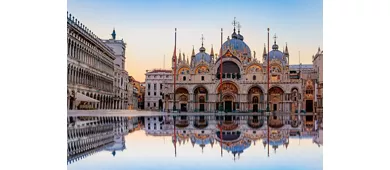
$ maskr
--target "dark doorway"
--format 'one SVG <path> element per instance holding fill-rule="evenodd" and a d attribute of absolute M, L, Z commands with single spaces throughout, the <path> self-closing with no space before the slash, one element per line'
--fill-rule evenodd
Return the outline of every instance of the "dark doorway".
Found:
<path fill-rule="evenodd" d="M 225 116 L 225 121 L 232 121 L 233 119 L 234 118 L 230 115 L 226 115 L 228 116 Z"/>
<path fill-rule="evenodd" d="M 205 107 L 204 104 L 200 104 L 200 109 L 199 110 L 200 112 L 204 112 L 205 111 Z"/>
<path fill-rule="evenodd" d="M 225 101 L 225 111 L 228 112 L 232 112 L 232 101 Z"/>
<path fill-rule="evenodd" d="M 276 111 L 277 111 L 277 104 L 273 104 L 273 110 Z"/>
<path fill-rule="evenodd" d="M 186 103 L 182 103 L 181 105 L 181 109 L 179 109 L 183 112 L 187 112 L 187 104 Z"/>
<path fill-rule="evenodd" d="M 253 106 L 253 112 L 258 112 L 258 106 L 259 105 L 255 104 Z"/>
<path fill-rule="evenodd" d="M 306 112 L 313 112 L 313 100 L 306 100 Z"/>

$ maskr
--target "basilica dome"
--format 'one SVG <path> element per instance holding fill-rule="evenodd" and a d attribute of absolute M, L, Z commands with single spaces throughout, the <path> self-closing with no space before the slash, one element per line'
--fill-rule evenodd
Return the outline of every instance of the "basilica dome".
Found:
<path fill-rule="evenodd" d="M 272 47 L 272 51 L 269 52 L 269 57 L 271 62 L 273 59 L 277 59 L 278 60 L 284 65 L 286 64 L 286 62 L 284 58 L 284 53 L 278 50 L 278 45 L 276 43 L 276 41 Z M 265 59 L 267 62 L 267 57 Z"/>
<path fill-rule="evenodd" d="M 198 63 L 202 61 L 203 59 L 206 62 L 210 63 L 211 61 L 211 57 L 208 53 L 204 52 L 207 50 L 202 46 L 199 50 L 199 54 L 198 52 L 195 56 L 195 63 Z"/>
<path fill-rule="evenodd" d="M 224 55 L 227 51 L 228 50 L 233 53 L 236 57 L 241 57 L 251 58 L 251 51 L 248 45 L 242 40 L 240 39 L 243 39 L 242 35 L 233 33 L 232 38 L 233 39 L 228 39 L 227 41 L 223 43 L 222 48 L 222 52 Z"/>

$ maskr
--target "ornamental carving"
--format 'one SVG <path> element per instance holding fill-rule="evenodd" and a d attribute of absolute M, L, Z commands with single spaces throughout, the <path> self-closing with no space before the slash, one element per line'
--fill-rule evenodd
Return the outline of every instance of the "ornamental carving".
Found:
<path fill-rule="evenodd" d="M 181 101 L 188 101 L 188 97 L 185 95 L 181 95 L 179 99 Z"/>
<path fill-rule="evenodd" d="M 184 67 L 179 69 L 178 73 L 183 75 L 188 74 L 190 74 L 190 69 L 188 67 Z"/>
<path fill-rule="evenodd" d="M 281 88 L 277 87 L 273 87 L 269 90 L 269 94 L 283 94 L 283 90 Z"/>
<path fill-rule="evenodd" d="M 204 74 L 209 73 L 209 68 L 206 66 L 199 66 L 196 70 L 196 74 Z"/>
<path fill-rule="evenodd" d="M 224 93 L 226 92 L 237 93 L 238 93 L 238 91 L 237 87 L 233 84 L 229 83 L 225 83 L 224 85 L 223 83 L 221 88 Z"/>
<path fill-rule="evenodd" d="M 261 90 L 260 89 L 256 87 L 257 88 L 251 88 L 249 91 L 250 94 L 257 94 L 261 93 Z"/>
<path fill-rule="evenodd" d="M 234 99 L 233 98 L 231 95 L 227 95 L 223 97 L 223 100 L 227 101 L 225 100 L 229 101 Z"/>
<path fill-rule="evenodd" d="M 258 73 L 262 71 L 260 70 L 262 70 L 260 66 L 256 65 L 254 65 L 250 66 L 247 70 L 247 73 Z"/>

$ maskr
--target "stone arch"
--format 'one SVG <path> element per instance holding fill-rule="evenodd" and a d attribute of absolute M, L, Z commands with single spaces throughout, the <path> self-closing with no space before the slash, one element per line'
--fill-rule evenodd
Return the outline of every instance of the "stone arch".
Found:
<path fill-rule="evenodd" d="M 242 64 L 239 60 L 238 58 L 231 58 L 233 57 L 225 58 L 224 56 L 223 61 L 223 63 L 222 64 L 226 63 L 224 62 L 231 62 L 235 63 L 238 67 L 239 68 L 239 72 L 237 73 L 241 73 L 241 70 L 243 70 L 242 68 Z M 220 69 L 221 61 L 219 57 L 218 59 L 214 65 L 218 67 L 214 67 L 213 72 L 215 73 L 219 73 L 220 71 Z M 224 69 L 226 67 L 223 67 L 223 71 Z M 223 73 L 225 73 L 224 71 Z"/>
<path fill-rule="evenodd" d="M 197 66 L 196 67 L 194 71 L 194 74 L 205 74 L 210 73 L 210 70 L 208 65 L 204 64 L 200 64 Z"/>
<path fill-rule="evenodd" d="M 236 85 L 238 84 L 232 81 L 223 81 L 222 84 L 220 84 L 216 87 L 215 92 L 219 93 L 219 88 L 222 86 L 224 86 L 224 84 L 233 84 L 234 85 L 237 92 L 235 93 L 239 93 L 240 90 L 238 85 Z"/>
<path fill-rule="evenodd" d="M 251 74 L 262 73 L 263 71 L 262 66 L 261 68 L 260 64 L 254 63 L 252 64 L 251 64 L 246 68 L 245 73 L 247 74 Z"/>
<path fill-rule="evenodd" d="M 188 88 L 184 86 L 180 86 L 176 88 L 176 93 L 175 91 L 176 95 L 178 93 L 189 93 L 188 89 L 186 89 Z"/>
<path fill-rule="evenodd" d="M 185 75 L 190 74 L 190 68 L 187 66 L 183 66 L 179 68 L 177 72 L 178 75 Z"/>
<path fill-rule="evenodd" d="M 290 93 L 292 93 L 294 89 L 297 90 L 298 94 L 299 92 L 299 88 L 297 86 L 293 86 L 290 90 Z"/>
<path fill-rule="evenodd" d="M 249 90 L 252 88 L 256 87 L 260 88 L 260 89 L 264 94 L 266 92 L 264 88 L 261 86 L 257 84 L 253 84 L 249 86 L 246 90 L 246 91 L 249 95 Z"/>

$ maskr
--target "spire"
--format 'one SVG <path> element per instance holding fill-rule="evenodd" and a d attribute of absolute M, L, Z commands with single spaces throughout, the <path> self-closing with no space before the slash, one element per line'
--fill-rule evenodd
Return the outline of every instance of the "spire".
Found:
<path fill-rule="evenodd" d="M 232 23 L 232 24 L 234 27 L 234 32 L 232 33 L 232 37 L 233 39 L 237 39 L 236 28 L 237 23 L 236 18 L 235 16 L 234 19 Z"/>
<path fill-rule="evenodd" d="M 287 41 L 286 43 L 285 54 L 289 55 L 287 54 L 289 54 L 287 45 Z"/>
<path fill-rule="evenodd" d="M 202 47 L 198 50 L 201 52 L 205 52 L 206 50 L 203 46 L 204 38 L 202 33 L 201 42 L 202 40 Z"/>
<path fill-rule="evenodd" d="M 186 60 L 184 52 L 183 55 L 183 63 L 186 63 Z"/>
<path fill-rule="evenodd" d="M 191 56 L 195 56 L 194 46 L 193 45 L 192 54 Z"/>
<path fill-rule="evenodd" d="M 189 63 L 188 55 L 186 60 L 187 62 L 187 66 Z"/>
<path fill-rule="evenodd" d="M 210 56 L 214 56 L 213 45 L 212 46 Z"/>
<path fill-rule="evenodd" d="M 179 51 L 179 56 L 178 63 L 180 63 L 182 61 L 181 50 L 180 48 Z"/>
<path fill-rule="evenodd" d="M 116 35 L 115 28 L 113 28 L 113 31 L 111 35 L 113 40 L 117 39 L 116 38 Z"/>
<path fill-rule="evenodd" d="M 177 29 L 175 27 L 175 41 L 174 50 L 172 58 L 172 67 L 175 67 L 176 63 L 176 41 L 177 31 L 176 33 Z"/>

